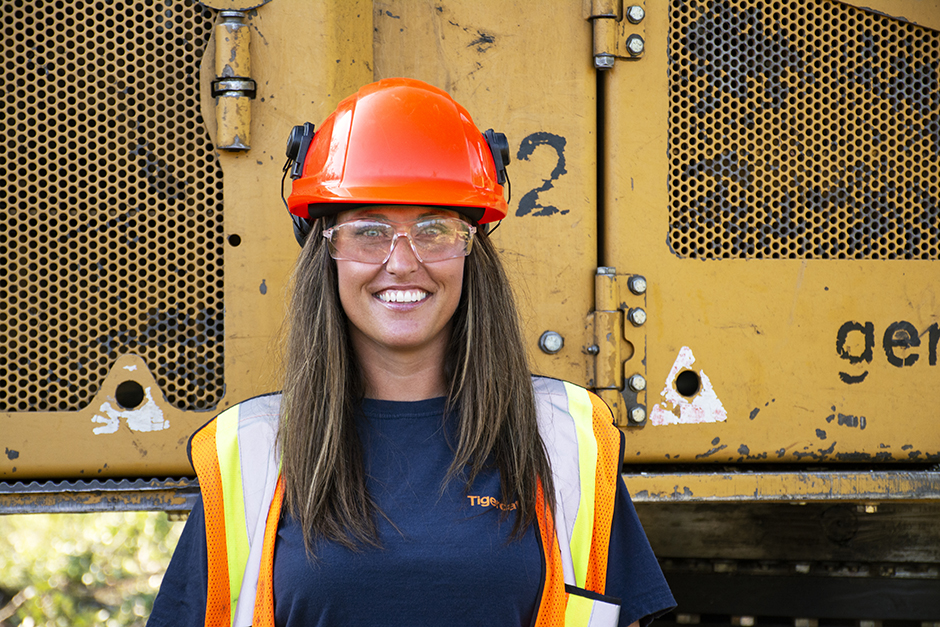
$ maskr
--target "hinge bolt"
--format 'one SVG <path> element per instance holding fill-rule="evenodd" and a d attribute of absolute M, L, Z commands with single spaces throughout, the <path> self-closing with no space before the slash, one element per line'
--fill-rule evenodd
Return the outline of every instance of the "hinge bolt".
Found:
<path fill-rule="evenodd" d="M 629 310 L 627 316 L 631 323 L 635 326 L 641 326 L 645 323 L 647 319 L 647 315 L 645 311 L 641 308 L 635 308 Z"/>
<path fill-rule="evenodd" d="M 630 376 L 627 383 L 631 390 L 635 392 L 640 392 L 646 389 L 646 380 L 641 374 L 635 374 Z"/>
<path fill-rule="evenodd" d="M 555 354 L 559 352 L 564 345 L 564 339 L 560 334 L 554 331 L 545 331 L 539 339 L 538 345 L 542 351 L 548 354 Z"/>
<path fill-rule="evenodd" d="M 645 11 L 642 6 L 636 5 L 632 5 L 627 9 L 626 14 L 627 19 L 633 24 L 637 24 L 641 22 L 645 17 Z"/>
<path fill-rule="evenodd" d="M 595 356 L 599 354 L 599 347 L 596 345 L 592 345 L 585 348 L 586 352 L 590 355 Z"/>
<path fill-rule="evenodd" d="M 642 424 L 646 421 L 647 415 L 645 407 L 641 405 L 636 405 L 629 409 L 628 415 L 630 423 L 636 425 Z"/>
<path fill-rule="evenodd" d="M 594 57 L 594 65 L 596 69 L 601 70 L 605 70 L 614 68 L 615 58 L 613 55 L 607 54 L 600 54 L 595 56 Z"/>
<path fill-rule="evenodd" d="M 647 291 L 647 283 L 645 277 L 637 275 L 631 277 L 628 281 L 628 287 L 630 291 L 637 295 L 641 295 Z"/>
<path fill-rule="evenodd" d="M 627 51 L 633 56 L 638 56 L 642 54 L 645 46 L 645 42 L 641 36 L 635 34 L 629 36 L 626 43 Z"/>
<path fill-rule="evenodd" d="M 615 275 L 617 270 L 613 267 L 599 267 L 595 270 L 597 275 Z"/>

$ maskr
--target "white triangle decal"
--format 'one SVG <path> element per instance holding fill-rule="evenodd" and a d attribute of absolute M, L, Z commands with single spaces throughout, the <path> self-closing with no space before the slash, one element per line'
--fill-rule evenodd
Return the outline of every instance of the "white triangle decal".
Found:
<path fill-rule="evenodd" d="M 680 372 L 690 369 L 695 360 L 690 348 L 684 346 L 680 350 L 669 374 L 661 394 L 665 402 L 655 404 L 650 413 L 650 424 L 655 425 L 682 424 L 692 424 L 722 422 L 727 419 L 727 413 L 704 372 L 699 370 L 700 387 L 697 393 L 690 398 L 681 395 L 675 388 L 675 381 Z"/>

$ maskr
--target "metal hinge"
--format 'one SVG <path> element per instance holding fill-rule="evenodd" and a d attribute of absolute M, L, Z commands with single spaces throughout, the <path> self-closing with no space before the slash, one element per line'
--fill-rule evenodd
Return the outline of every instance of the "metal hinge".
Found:
<path fill-rule="evenodd" d="M 643 426 L 646 422 L 646 301 L 647 283 L 644 277 L 637 275 L 617 275 L 615 268 L 599 266 L 595 275 L 595 310 L 587 316 L 587 335 L 589 343 L 584 350 L 591 358 L 589 362 L 588 385 L 612 408 L 617 426 Z"/>
<path fill-rule="evenodd" d="M 646 10 L 644 1 L 632 2 L 628 0 L 583 0 L 583 14 L 585 19 L 592 21 L 594 38 L 593 45 L 593 58 L 595 68 L 601 70 L 612 69 L 616 58 L 627 60 L 635 60 L 643 58 L 646 38 L 645 25 Z"/>

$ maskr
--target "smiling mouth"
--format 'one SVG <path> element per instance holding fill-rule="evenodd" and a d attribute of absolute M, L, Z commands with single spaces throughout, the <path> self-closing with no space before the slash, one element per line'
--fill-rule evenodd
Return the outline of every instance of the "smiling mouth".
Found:
<path fill-rule="evenodd" d="M 411 303 L 418 302 L 428 297 L 429 293 L 423 290 L 386 290 L 377 294 L 378 299 L 384 302 L 407 303 Z"/>

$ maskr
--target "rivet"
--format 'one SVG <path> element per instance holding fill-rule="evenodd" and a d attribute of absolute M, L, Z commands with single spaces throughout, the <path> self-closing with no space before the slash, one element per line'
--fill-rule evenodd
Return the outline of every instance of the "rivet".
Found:
<path fill-rule="evenodd" d="M 631 323 L 635 326 L 641 326 L 645 323 L 647 319 L 647 315 L 645 311 L 641 308 L 635 308 L 629 310 L 627 316 Z"/>
<path fill-rule="evenodd" d="M 538 344 L 542 351 L 548 354 L 554 354 L 560 351 L 564 344 L 564 339 L 560 334 L 554 331 L 546 331 L 540 336 Z"/>
<path fill-rule="evenodd" d="M 628 287 L 630 291 L 637 295 L 641 295 L 647 291 L 647 283 L 645 277 L 638 275 L 628 278 Z"/>
<path fill-rule="evenodd" d="M 595 356 L 600 353 L 599 352 L 599 347 L 596 345 L 592 345 L 585 348 L 586 352 L 590 355 Z"/>
<path fill-rule="evenodd" d="M 633 56 L 638 56 L 643 53 L 645 46 L 645 42 L 641 36 L 635 34 L 629 36 L 626 43 L 627 51 Z"/>

